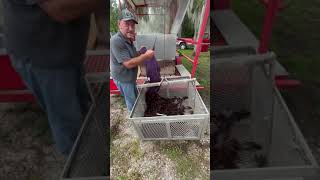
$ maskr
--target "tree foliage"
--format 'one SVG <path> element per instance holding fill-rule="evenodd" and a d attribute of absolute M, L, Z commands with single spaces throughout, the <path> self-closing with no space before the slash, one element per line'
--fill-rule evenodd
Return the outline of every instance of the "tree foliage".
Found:
<path fill-rule="evenodd" d="M 116 0 L 111 0 L 110 3 L 110 10 L 111 8 L 110 13 L 110 32 L 117 32 L 118 30 L 118 21 L 119 11 L 118 6 L 116 2 Z"/>
<path fill-rule="evenodd" d="M 192 18 L 190 18 L 187 16 L 185 16 L 184 20 L 183 20 L 181 32 L 181 37 L 193 37 L 194 35 L 194 25 L 191 19 Z"/>

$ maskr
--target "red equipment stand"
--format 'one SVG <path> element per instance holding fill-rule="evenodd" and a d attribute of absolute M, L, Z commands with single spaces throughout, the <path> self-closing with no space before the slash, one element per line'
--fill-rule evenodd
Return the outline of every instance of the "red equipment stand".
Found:
<path fill-rule="evenodd" d="M 32 102 L 32 103 L 36 102 L 34 97 L 31 92 L 26 86 L 23 81 L 18 74 L 11 65 L 9 56 L 5 54 L 0 55 L 0 102 Z M 87 79 L 93 79 L 102 75 L 107 78 L 109 75 L 109 54 L 108 50 L 94 50 L 90 51 L 87 51 L 87 57 L 84 62 L 85 71 Z"/>
<path fill-rule="evenodd" d="M 251 43 L 253 47 L 257 48 L 257 53 L 261 54 L 265 53 L 269 51 L 269 42 L 271 38 L 272 31 L 273 25 L 275 21 L 276 16 L 279 10 L 283 9 L 286 6 L 282 0 L 259 0 L 265 6 L 266 10 L 264 19 L 263 28 L 262 32 L 260 36 L 260 41 L 256 40 L 251 32 L 248 32 L 248 29 L 243 25 L 239 19 L 233 17 L 233 13 L 228 15 L 227 11 L 230 12 L 231 6 L 230 0 L 215 0 L 213 6 L 213 14 L 212 19 L 213 25 L 211 26 L 213 29 L 213 35 L 214 39 L 213 46 L 233 45 L 234 42 L 236 46 L 239 46 L 242 41 L 243 43 L 242 45 L 247 45 Z M 277 86 L 281 89 L 285 89 L 297 87 L 301 84 L 298 80 L 292 79 L 283 67 L 276 61 L 276 73 L 275 82 Z M 242 35 L 237 34 L 237 35 L 230 33 L 234 28 L 230 28 L 231 25 L 225 25 L 225 23 L 228 23 L 230 19 L 235 21 L 237 25 L 241 24 L 242 28 L 236 28 L 238 32 L 242 32 Z M 229 16 L 225 18 L 229 18 L 227 22 L 222 20 L 218 22 L 214 22 L 215 11 L 219 11 Z M 218 28 L 219 28 L 216 23 L 223 27 L 226 31 L 221 32 Z M 222 36 L 225 35 L 226 37 Z"/>

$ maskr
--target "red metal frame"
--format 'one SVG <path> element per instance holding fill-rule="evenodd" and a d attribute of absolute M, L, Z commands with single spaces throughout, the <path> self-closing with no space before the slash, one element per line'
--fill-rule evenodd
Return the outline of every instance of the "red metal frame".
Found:
<path fill-rule="evenodd" d="M 14 69 L 11 65 L 10 61 L 10 57 L 7 55 L 0 55 L 0 89 L 3 90 L 22 90 L 26 88 L 26 86 L 18 75 Z"/>
<path fill-rule="evenodd" d="M 7 55 L 0 55 L 0 102 L 31 102 L 35 104 L 36 100 L 32 93 L 26 86 L 23 81 L 18 74 L 11 65 L 10 61 L 10 57 Z M 109 56 L 103 55 L 88 55 L 84 63 L 85 69 L 86 74 L 95 73 L 107 72 L 107 69 L 109 69 Z"/>
<path fill-rule="evenodd" d="M 280 0 L 278 5 L 278 9 L 280 9 L 281 10 L 285 8 L 285 4 L 284 4 L 283 0 Z M 262 4 L 266 7 L 268 7 L 270 4 L 270 0 L 260 0 Z"/>
<path fill-rule="evenodd" d="M 110 84 L 109 82 L 110 90 L 110 94 L 119 94 L 120 96 L 120 92 L 112 79 L 110 79 Z"/>
<path fill-rule="evenodd" d="M 267 9 L 265 15 L 263 28 L 262 32 L 260 36 L 260 41 L 258 49 L 258 53 L 263 54 L 261 53 L 266 53 L 268 50 L 269 44 L 271 37 L 273 24 L 275 23 L 275 19 L 278 11 L 285 6 L 282 0 L 260 0 L 261 3 L 264 4 Z M 230 0 L 215 0 L 214 2 L 213 9 L 215 10 L 226 9 L 230 9 L 232 5 L 231 4 Z M 224 43 L 220 42 L 222 43 L 218 43 L 219 45 Z"/>
<path fill-rule="evenodd" d="M 183 41 L 189 43 L 194 44 L 198 44 L 198 41 L 191 40 L 184 38 L 183 37 Z M 204 45 L 210 45 L 210 43 L 206 42 L 202 42 L 199 44 Z M 179 41 L 179 38 L 178 39 Z"/>
<path fill-rule="evenodd" d="M 267 52 L 268 50 L 269 40 L 270 42 L 272 32 L 272 28 L 275 21 L 275 18 L 280 6 L 280 0 L 268 0 L 268 4 L 266 13 L 264 21 L 263 30 L 261 35 L 260 42 L 258 49 L 258 53 L 262 54 Z"/>
<path fill-rule="evenodd" d="M 258 48 L 258 53 L 261 54 L 268 52 L 269 47 L 269 43 L 271 39 L 272 33 L 272 29 L 275 22 L 276 16 L 279 10 L 283 9 L 285 6 L 283 0 L 260 0 L 260 1 L 266 8 L 266 12 L 264 18 L 263 30 L 262 31 L 260 36 L 260 40 Z M 282 88 L 288 89 L 289 88 L 293 88 L 298 86 L 302 83 L 300 81 L 293 79 L 292 79 L 287 75 L 277 75 L 275 78 L 275 82 L 277 86 L 277 87 Z M 214 3 L 213 9 L 215 10 L 224 9 L 229 9 L 231 5 L 230 0 L 215 0 Z M 226 43 L 223 39 L 219 38 L 218 37 L 218 42 L 213 42 L 214 45 L 225 45 Z M 221 36 L 221 32 L 214 32 L 214 36 L 215 35 L 219 37 Z"/>
<path fill-rule="evenodd" d="M 0 55 L 0 102 L 35 102 L 35 99 L 31 93 L 27 88 L 23 81 L 11 65 L 10 61 L 10 57 L 7 55 Z"/>
<path fill-rule="evenodd" d="M 229 9 L 230 7 L 230 0 L 214 0 L 213 3 L 213 9 L 217 10 L 222 9 Z"/>
<path fill-rule="evenodd" d="M 203 39 L 203 37 L 207 23 L 210 12 L 210 0 L 206 0 L 205 3 L 205 10 L 201 24 L 199 34 L 198 40 L 197 42 L 196 51 L 194 59 L 193 68 L 192 67 L 191 77 L 193 78 L 195 74 L 197 68 L 199 56 L 200 56 L 201 46 Z"/>

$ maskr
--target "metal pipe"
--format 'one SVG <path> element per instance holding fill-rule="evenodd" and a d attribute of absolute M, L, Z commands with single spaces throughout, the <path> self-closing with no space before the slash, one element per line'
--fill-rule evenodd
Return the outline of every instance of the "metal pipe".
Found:
<path fill-rule="evenodd" d="M 161 82 L 155 83 L 150 83 L 139 85 L 137 85 L 138 88 L 142 88 L 153 87 L 159 86 L 164 82 L 164 78 Z M 169 81 L 166 80 L 165 83 L 169 83 L 170 85 L 170 83 L 185 82 L 189 82 L 196 81 L 196 78 L 193 78 L 189 79 L 184 79 Z"/>
<path fill-rule="evenodd" d="M 203 20 L 202 20 L 199 33 L 198 41 L 197 45 L 198 44 L 196 48 L 196 52 L 193 64 L 192 70 L 191 77 L 194 77 L 197 67 L 198 61 L 200 55 L 201 47 L 202 47 L 201 44 L 203 40 L 204 31 L 205 31 L 209 15 L 210 11 L 210 0 L 206 0 L 205 5 L 205 11 L 203 16 Z"/>
<path fill-rule="evenodd" d="M 247 45 L 235 46 L 228 45 L 226 46 L 222 46 L 214 47 L 212 50 L 213 55 L 214 57 L 218 54 L 231 54 L 237 52 L 245 52 L 249 54 L 254 54 L 256 53 L 256 49 Z"/>
<path fill-rule="evenodd" d="M 194 63 L 194 60 L 189 57 L 188 56 L 184 54 L 179 51 L 177 51 L 180 55 L 184 57 L 189 61 L 192 63 Z"/>
<path fill-rule="evenodd" d="M 217 67 L 217 65 L 226 64 L 226 63 L 231 65 L 234 64 L 248 65 L 252 65 L 264 63 L 268 63 L 273 61 L 276 59 L 276 55 L 272 52 L 268 53 L 255 55 L 241 56 L 237 57 L 236 55 L 235 57 L 221 58 L 215 60 L 214 63 Z"/>
<path fill-rule="evenodd" d="M 187 42 L 193 44 L 198 44 L 198 42 L 193 40 L 183 39 L 184 42 Z M 212 43 L 205 43 L 201 42 L 200 44 L 205 45 L 209 45 Z"/>
<path fill-rule="evenodd" d="M 266 53 L 268 50 L 268 45 L 271 38 L 273 23 L 274 25 L 276 15 L 278 11 L 280 3 L 280 0 L 269 0 L 269 2 L 265 16 L 264 24 L 263 29 L 261 36 L 260 43 L 258 49 L 258 53 L 261 54 Z"/>

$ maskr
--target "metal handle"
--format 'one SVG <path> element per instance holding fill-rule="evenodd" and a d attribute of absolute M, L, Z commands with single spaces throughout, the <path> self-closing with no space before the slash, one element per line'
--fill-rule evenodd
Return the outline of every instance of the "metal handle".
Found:
<path fill-rule="evenodd" d="M 245 45 L 246 46 L 241 45 L 237 46 L 232 46 L 228 45 L 230 46 L 223 46 L 213 47 L 212 49 L 213 53 L 213 57 L 220 55 L 222 55 L 230 53 L 241 53 L 252 54 L 256 54 L 256 49 L 253 47 Z"/>
<path fill-rule="evenodd" d="M 163 82 L 164 81 L 169 84 L 171 83 L 184 82 L 189 82 L 196 81 L 196 78 L 187 79 L 173 80 L 168 81 L 168 79 L 167 78 L 163 78 L 160 82 L 154 83 L 150 83 L 139 85 L 136 86 L 139 88 L 144 88 L 151 87 L 160 86 Z"/>
<path fill-rule="evenodd" d="M 230 57 L 226 58 L 222 58 L 214 59 L 213 61 L 213 65 L 226 64 L 226 63 L 231 64 L 232 64 L 251 65 L 269 63 L 267 62 L 271 62 L 276 59 L 276 55 L 272 52 L 270 52 L 268 53 L 255 55 L 243 56 Z"/>

